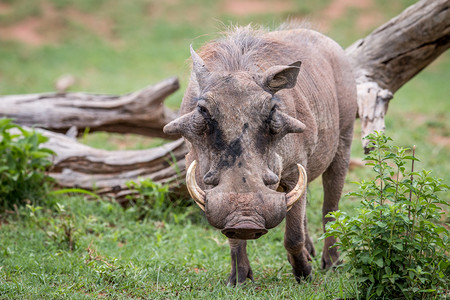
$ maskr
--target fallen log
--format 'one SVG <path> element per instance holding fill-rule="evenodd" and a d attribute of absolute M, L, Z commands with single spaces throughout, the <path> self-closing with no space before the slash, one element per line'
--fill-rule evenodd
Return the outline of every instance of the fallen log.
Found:
<path fill-rule="evenodd" d="M 167 96 L 171 94 L 179 88 L 178 78 L 170 78 L 161 82 L 130 94 L 116 96 L 82 93 L 54 93 L 19 95 L 12 95 L 0 97 L 0 117 L 13 118 L 19 125 L 41 127 L 56 132 L 66 133 L 70 128 L 75 129 L 75 134 L 84 132 L 87 127 L 90 132 L 97 131 L 104 131 L 120 133 L 131 133 L 154 137 L 160 137 L 168 139 L 175 139 L 179 137 L 165 135 L 162 130 L 163 126 L 176 117 L 176 112 L 164 106 L 163 102 Z"/>
<path fill-rule="evenodd" d="M 185 173 L 185 161 L 184 157 L 187 151 L 184 141 L 180 139 L 155 148 L 144 150 L 110 151 L 93 148 L 80 143 L 62 134 L 56 133 L 41 129 L 35 130 L 50 139 L 43 146 L 54 151 L 52 166 L 48 174 L 55 179 L 58 185 L 65 187 L 77 187 L 92 190 L 99 194 L 109 194 L 121 199 L 130 193 L 126 185 L 127 181 L 139 178 L 147 179 L 163 184 L 168 184 L 172 192 L 176 192 L 182 195 L 187 195 L 187 191 L 183 190 Z"/>
<path fill-rule="evenodd" d="M 374 131 L 384 131 L 385 127 L 384 117 L 387 111 L 389 103 L 396 91 L 450 47 L 450 2 L 446 0 L 422 0 L 411 6 L 385 24 L 379 27 L 366 37 L 357 41 L 347 48 L 346 52 L 351 61 L 356 76 L 358 95 L 358 113 L 361 123 L 363 137 Z M 367 141 L 363 139 L 363 147 L 367 146 Z"/>

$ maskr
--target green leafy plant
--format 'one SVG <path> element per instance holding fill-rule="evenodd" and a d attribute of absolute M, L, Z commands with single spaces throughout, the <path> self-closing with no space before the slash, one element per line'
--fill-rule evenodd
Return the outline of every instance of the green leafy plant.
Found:
<path fill-rule="evenodd" d="M 42 206 L 26 205 L 31 222 L 39 229 L 53 242 L 59 247 L 64 247 L 71 251 L 75 250 L 77 239 L 80 233 L 75 217 L 70 208 L 56 202 L 56 211 L 48 210 L 45 213 L 41 212 L 45 209 Z"/>
<path fill-rule="evenodd" d="M 138 195 L 130 195 L 126 197 L 130 200 L 131 206 L 128 210 L 134 213 L 138 219 L 148 218 L 165 219 L 169 212 L 170 202 L 167 198 L 168 190 L 168 185 L 162 185 L 149 179 L 145 179 L 139 178 L 137 182 L 132 180 L 126 183 L 128 188 L 137 191 Z"/>
<path fill-rule="evenodd" d="M 127 196 L 129 203 L 128 212 L 134 215 L 136 219 L 140 220 L 149 219 L 160 221 L 172 222 L 178 224 L 187 220 L 191 221 L 200 222 L 203 220 L 202 216 L 196 208 L 192 206 L 192 202 L 168 196 L 169 187 L 155 182 L 150 179 L 145 179 L 139 178 L 138 181 L 130 181 L 126 183 L 129 189 L 136 192 Z"/>
<path fill-rule="evenodd" d="M 28 201 L 35 203 L 39 203 L 48 191 L 48 185 L 51 180 L 45 173 L 46 169 L 51 165 L 50 158 L 53 152 L 46 148 L 40 147 L 40 145 L 49 139 L 34 131 L 27 131 L 20 126 L 12 123 L 11 119 L 2 118 L 0 121 L 0 212 L 6 209 L 10 209 L 15 205 L 22 205 Z"/>
<path fill-rule="evenodd" d="M 414 161 L 418 160 L 414 155 L 414 150 L 403 148 L 389 145 L 390 138 L 377 132 L 368 136 L 371 152 L 365 159 L 376 175 L 373 180 L 359 182 L 359 191 L 347 194 L 361 199 L 361 207 L 355 217 L 349 217 L 343 212 L 339 211 L 328 214 L 336 220 L 328 223 L 326 232 L 323 237 L 333 236 L 339 239 L 335 246 L 339 246 L 345 256 L 343 270 L 349 273 L 354 281 L 358 298 L 375 299 L 419 299 L 434 298 L 448 291 L 450 272 L 450 262 L 446 252 L 449 248 L 449 231 L 439 224 L 443 211 L 442 206 L 448 206 L 447 202 L 439 199 L 438 192 L 448 189 L 448 186 L 432 176 L 429 171 L 414 172 Z M 412 164 L 411 171 L 407 170 L 408 161 Z"/>

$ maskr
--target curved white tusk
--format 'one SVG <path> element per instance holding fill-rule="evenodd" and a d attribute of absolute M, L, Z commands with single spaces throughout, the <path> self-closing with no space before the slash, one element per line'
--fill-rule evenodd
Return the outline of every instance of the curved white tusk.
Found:
<path fill-rule="evenodd" d="M 188 191 L 191 196 L 199 207 L 204 211 L 205 211 L 205 193 L 198 185 L 196 181 L 195 172 L 196 167 L 197 163 L 195 159 L 190 165 L 187 171 L 186 176 L 186 182 Z"/>
<path fill-rule="evenodd" d="M 298 164 L 297 165 L 299 172 L 299 176 L 298 181 L 295 187 L 287 194 L 286 195 L 286 199 L 287 211 L 289 211 L 292 207 L 302 196 L 306 190 L 307 180 L 307 176 L 306 171 L 302 165 Z"/>

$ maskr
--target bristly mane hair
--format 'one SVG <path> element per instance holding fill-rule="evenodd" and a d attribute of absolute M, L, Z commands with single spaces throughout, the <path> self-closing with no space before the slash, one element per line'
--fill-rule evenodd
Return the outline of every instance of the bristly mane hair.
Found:
<path fill-rule="evenodd" d="M 200 49 L 199 54 L 204 60 L 206 65 L 210 70 L 219 71 L 227 71 L 231 72 L 238 71 L 260 71 L 264 64 L 261 57 L 267 57 L 267 55 L 262 55 L 267 48 L 274 49 L 274 47 L 268 47 L 280 42 L 268 38 L 264 36 L 269 30 L 265 28 L 253 26 L 251 24 L 244 27 L 234 26 L 230 27 L 222 33 L 222 37 L 205 45 Z M 304 28 L 310 28 L 309 23 L 296 20 L 291 20 L 280 25 L 275 31 Z"/>
<path fill-rule="evenodd" d="M 218 71 L 251 71 L 256 67 L 255 65 L 256 53 L 267 47 L 271 43 L 262 36 L 268 31 L 261 28 L 256 28 L 250 25 L 243 27 L 233 27 L 222 33 L 222 37 L 203 46 L 200 51 L 200 55 L 205 61 L 206 66 L 211 70 Z"/>

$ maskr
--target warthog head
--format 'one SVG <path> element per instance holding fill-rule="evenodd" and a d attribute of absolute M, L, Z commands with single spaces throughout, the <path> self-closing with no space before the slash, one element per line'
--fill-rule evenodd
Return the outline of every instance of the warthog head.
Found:
<path fill-rule="evenodd" d="M 244 71 L 230 72 L 210 72 L 200 57 L 191 49 L 194 78 L 198 84 L 198 94 L 195 100 L 196 106 L 192 111 L 165 125 L 164 132 L 171 134 L 182 134 L 190 143 L 190 150 L 186 162 L 190 164 L 187 173 L 187 187 L 192 197 L 205 213 L 210 224 L 219 229 L 229 238 L 244 239 L 256 239 L 281 222 L 290 208 L 302 195 L 306 186 L 306 172 L 302 166 L 298 164 L 299 178 L 297 185 L 288 193 L 277 192 L 280 181 L 283 162 L 281 156 L 276 153 L 276 145 L 287 133 L 300 133 L 306 128 L 303 123 L 281 111 L 282 101 L 275 95 L 279 90 L 291 88 L 295 86 L 301 63 L 297 62 L 287 66 L 274 66 L 258 74 Z M 191 98 L 183 101 L 193 101 Z"/>

